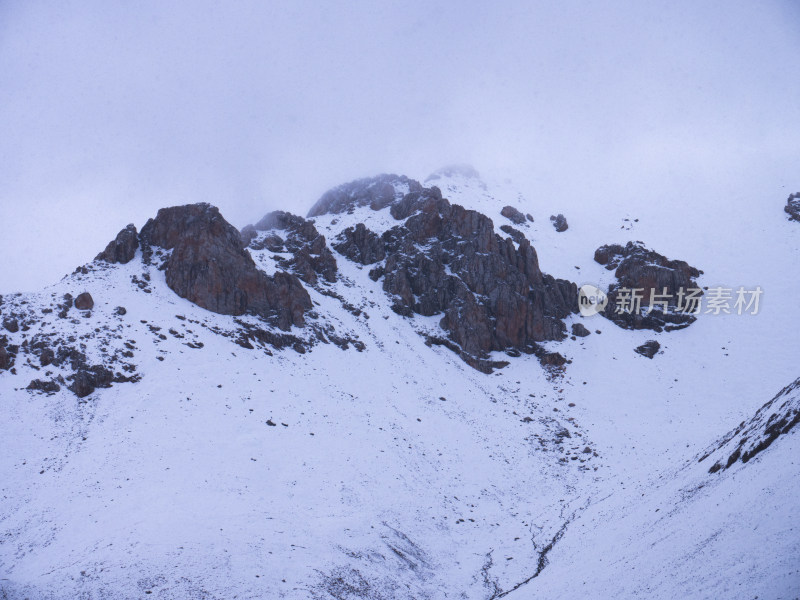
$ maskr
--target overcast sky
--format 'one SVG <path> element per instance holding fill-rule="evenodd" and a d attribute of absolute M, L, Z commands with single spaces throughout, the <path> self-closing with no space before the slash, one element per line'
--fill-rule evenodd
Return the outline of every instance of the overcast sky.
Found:
<path fill-rule="evenodd" d="M 800 3 L 791 1 L 587 2 L 356 2 L 172 2 L 51 1 L 0 2 L 0 292 L 41 288 L 90 259 L 129 221 L 140 226 L 162 206 L 199 201 L 213 202 L 238 228 L 277 207 L 303 214 L 328 187 L 354 178 L 388 171 L 420 177 L 445 164 L 467 161 L 483 172 L 513 173 L 536 199 L 573 198 L 590 190 L 613 203 L 616 196 L 647 202 L 647 190 L 668 189 L 676 180 L 703 179 L 704 193 L 723 179 L 763 178 L 779 203 L 800 184 Z"/>

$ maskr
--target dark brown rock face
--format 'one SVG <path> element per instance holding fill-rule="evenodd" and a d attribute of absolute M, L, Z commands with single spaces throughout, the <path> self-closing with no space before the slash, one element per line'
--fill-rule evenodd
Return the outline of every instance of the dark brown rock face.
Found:
<path fill-rule="evenodd" d="M 595 253 L 595 261 L 611 270 L 616 269 L 615 274 L 618 282 L 610 287 L 608 293 L 608 305 L 602 314 L 621 327 L 629 329 L 652 329 L 656 331 L 679 329 L 689 325 L 697 319 L 690 310 L 688 295 L 691 289 L 698 296 L 703 295 L 695 279 L 703 272 L 681 260 L 670 260 L 656 252 L 645 248 L 642 242 L 628 242 L 624 247 L 617 244 L 602 246 Z M 623 297 L 630 294 L 629 290 L 641 290 L 640 310 L 616 310 L 624 305 L 628 308 L 633 308 Z"/>
<path fill-rule="evenodd" d="M 3 344 L 0 344 L 0 370 L 9 369 L 13 364 L 12 360 Z"/>
<path fill-rule="evenodd" d="M 800 221 L 800 192 L 789 195 L 787 203 L 784 209 L 789 216 L 789 220 Z"/>
<path fill-rule="evenodd" d="M 39 391 L 44 393 L 51 394 L 60 391 L 60 386 L 56 381 L 51 380 L 33 379 L 25 389 L 32 391 Z"/>
<path fill-rule="evenodd" d="M 385 248 L 383 240 L 375 233 L 365 227 L 364 223 L 359 223 L 354 227 L 350 227 L 344 230 L 338 237 L 338 243 L 333 244 L 334 249 L 351 260 L 364 265 L 368 265 L 385 259 Z"/>
<path fill-rule="evenodd" d="M 651 359 L 657 354 L 660 349 L 660 345 L 656 340 L 650 340 L 635 348 L 636 353 Z"/>
<path fill-rule="evenodd" d="M 517 243 L 521 243 L 525 236 L 521 231 L 509 225 L 503 225 L 499 227 L 503 232 L 507 234 Z"/>
<path fill-rule="evenodd" d="M 133 224 L 130 224 L 118 233 L 115 239 L 108 244 L 104 251 L 97 255 L 96 260 L 101 260 L 110 263 L 118 263 L 123 264 L 127 263 L 134 258 L 138 245 L 138 236 L 136 228 Z"/>
<path fill-rule="evenodd" d="M 576 284 L 541 274 L 536 253 L 528 240 L 523 238 L 517 249 L 513 242 L 495 234 L 492 220 L 480 213 L 448 203 L 436 187 L 413 191 L 391 206 L 391 215 L 405 223 L 389 229 L 380 237 L 386 260 L 369 274 L 376 280 L 383 278 L 383 289 L 393 297 L 393 309 L 400 314 L 442 315 L 441 326 L 467 356 L 483 357 L 493 350 L 532 351 L 537 341 L 564 339 L 566 329 L 561 319 L 578 310 Z M 381 255 L 377 236 L 358 227 L 344 234 L 345 249 L 357 258 L 367 256 L 369 261 Z"/>
<path fill-rule="evenodd" d="M 247 226 L 241 231 L 242 241 L 254 250 L 267 249 L 272 252 L 294 254 L 291 259 L 278 259 L 280 266 L 294 272 L 305 282 L 312 285 L 316 284 L 319 276 L 329 282 L 335 282 L 338 269 L 335 258 L 326 243 L 325 237 L 320 235 L 313 222 L 284 211 L 276 211 L 266 215 L 256 224 Z M 269 232 L 264 236 L 261 232 Z M 285 237 L 278 234 L 279 230 Z"/>
<path fill-rule="evenodd" d="M 87 292 L 83 292 L 76 297 L 74 301 L 74 305 L 76 309 L 83 310 L 91 310 L 94 306 L 94 302 L 92 296 Z"/>
<path fill-rule="evenodd" d="M 504 206 L 501 211 L 501 215 L 509 219 L 515 224 L 522 224 L 526 222 L 526 218 L 525 215 L 515 208 L 511 206 Z"/>
<path fill-rule="evenodd" d="M 71 376 L 72 382 L 68 387 L 74 394 L 80 398 L 87 396 L 93 392 L 98 388 L 109 388 L 114 379 L 114 375 L 111 371 L 100 365 L 95 365 L 80 370 Z"/>
<path fill-rule="evenodd" d="M 293 275 L 281 271 L 270 277 L 257 269 L 250 254 L 244 249 L 239 232 L 222 217 L 216 207 L 202 203 L 160 209 L 155 219 L 150 219 L 142 229 L 139 240 L 143 248 L 155 245 L 173 251 L 165 263 L 166 282 L 175 293 L 206 309 L 222 314 L 239 315 L 249 312 L 274 319 L 277 326 L 285 330 L 292 325 L 304 325 L 304 312 L 311 307 L 311 300 L 301 282 Z"/>
<path fill-rule="evenodd" d="M 551 222 L 557 232 L 565 232 L 568 228 L 568 224 L 566 219 L 563 214 L 559 214 L 550 217 Z"/>

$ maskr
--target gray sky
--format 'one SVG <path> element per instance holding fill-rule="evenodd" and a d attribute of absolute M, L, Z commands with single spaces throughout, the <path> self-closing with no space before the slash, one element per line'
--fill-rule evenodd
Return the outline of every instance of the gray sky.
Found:
<path fill-rule="evenodd" d="M 35 289 L 50 283 L 90 259 L 129 221 L 139 226 L 161 206 L 200 201 L 213 202 L 239 228 L 277 207 L 304 214 L 325 189 L 347 180 L 381 172 L 400 172 L 419 177 L 449 162 L 471 162 L 479 171 L 512 173 L 534 198 L 574 197 L 592 193 L 647 202 L 647 191 L 696 178 L 713 194 L 715 180 L 767 179 L 778 203 L 800 188 L 800 2 L 665 2 L 356 2 L 102 2 L 62 0 L 0 3 L 0 292 Z"/>

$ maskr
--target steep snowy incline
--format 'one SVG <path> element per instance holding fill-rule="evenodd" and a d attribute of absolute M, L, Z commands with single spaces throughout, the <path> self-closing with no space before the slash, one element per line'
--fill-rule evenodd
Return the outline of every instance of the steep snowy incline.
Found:
<path fill-rule="evenodd" d="M 728 463 L 728 444 L 746 440 L 739 431 L 715 444 L 711 456 L 704 454 L 679 470 L 662 473 L 655 483 L 646 487 L 614 492 L 580 515 L 550 555 L 549 566 L 529 589 L 509 598 L 658 598 L 763 598 L 794 600 L 800 592 L 800 531 L 795 520 L 798 505 L 796 483 L 800 477 L 800 436 L 790 428 L 769 446 L 746 462 L 732 462 L 730 468 L 709 474 L 709 465 Z M 758 440 L 767 423 L 784 421 L 784 429 L 800 411 L 800 380 L 795 381 L 741 428 Z"/>

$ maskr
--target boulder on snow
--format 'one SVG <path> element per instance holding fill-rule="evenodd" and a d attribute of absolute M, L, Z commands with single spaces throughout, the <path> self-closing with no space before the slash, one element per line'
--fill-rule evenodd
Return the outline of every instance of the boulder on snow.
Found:
<path fill-rule="evenodd" d="M 559 213 L 558 215 L 551 216 L 550 220 L 554 227 L 557 232 L 565 232 L 568 228 L 568 224 L 566 219 L 564 215 Z"/>
<path fill-rule="evenodd" d="M 83 292 L 76 297 L 74 301 L 74 305 L 76 309 L 81 310 L 91 310 L 94 306 L 94 302 L 91 294 L 87 292 Z"/>
<path fill-rule="evenodd" d="M 501 215 L 509 219 L 515 224 L 522 224 L 526 222 L 526 216 L 517 209 L 509 205 L 503 207 L 501 211 Z"/>
<path fill-rule="evenodd" d="M 582 323 L 578 322 L 579 323 L 573 323 L 571 327 L 572 334 L 579 337 L 586 337 L 590 335 L 590 332 Z"/>
<path fill-rule="evenodd" d="M 650 340 L 635 348 L 636 353 L 651 359 L 657 354 L 660 349 L 660 344 L 654 340 Z"/>

